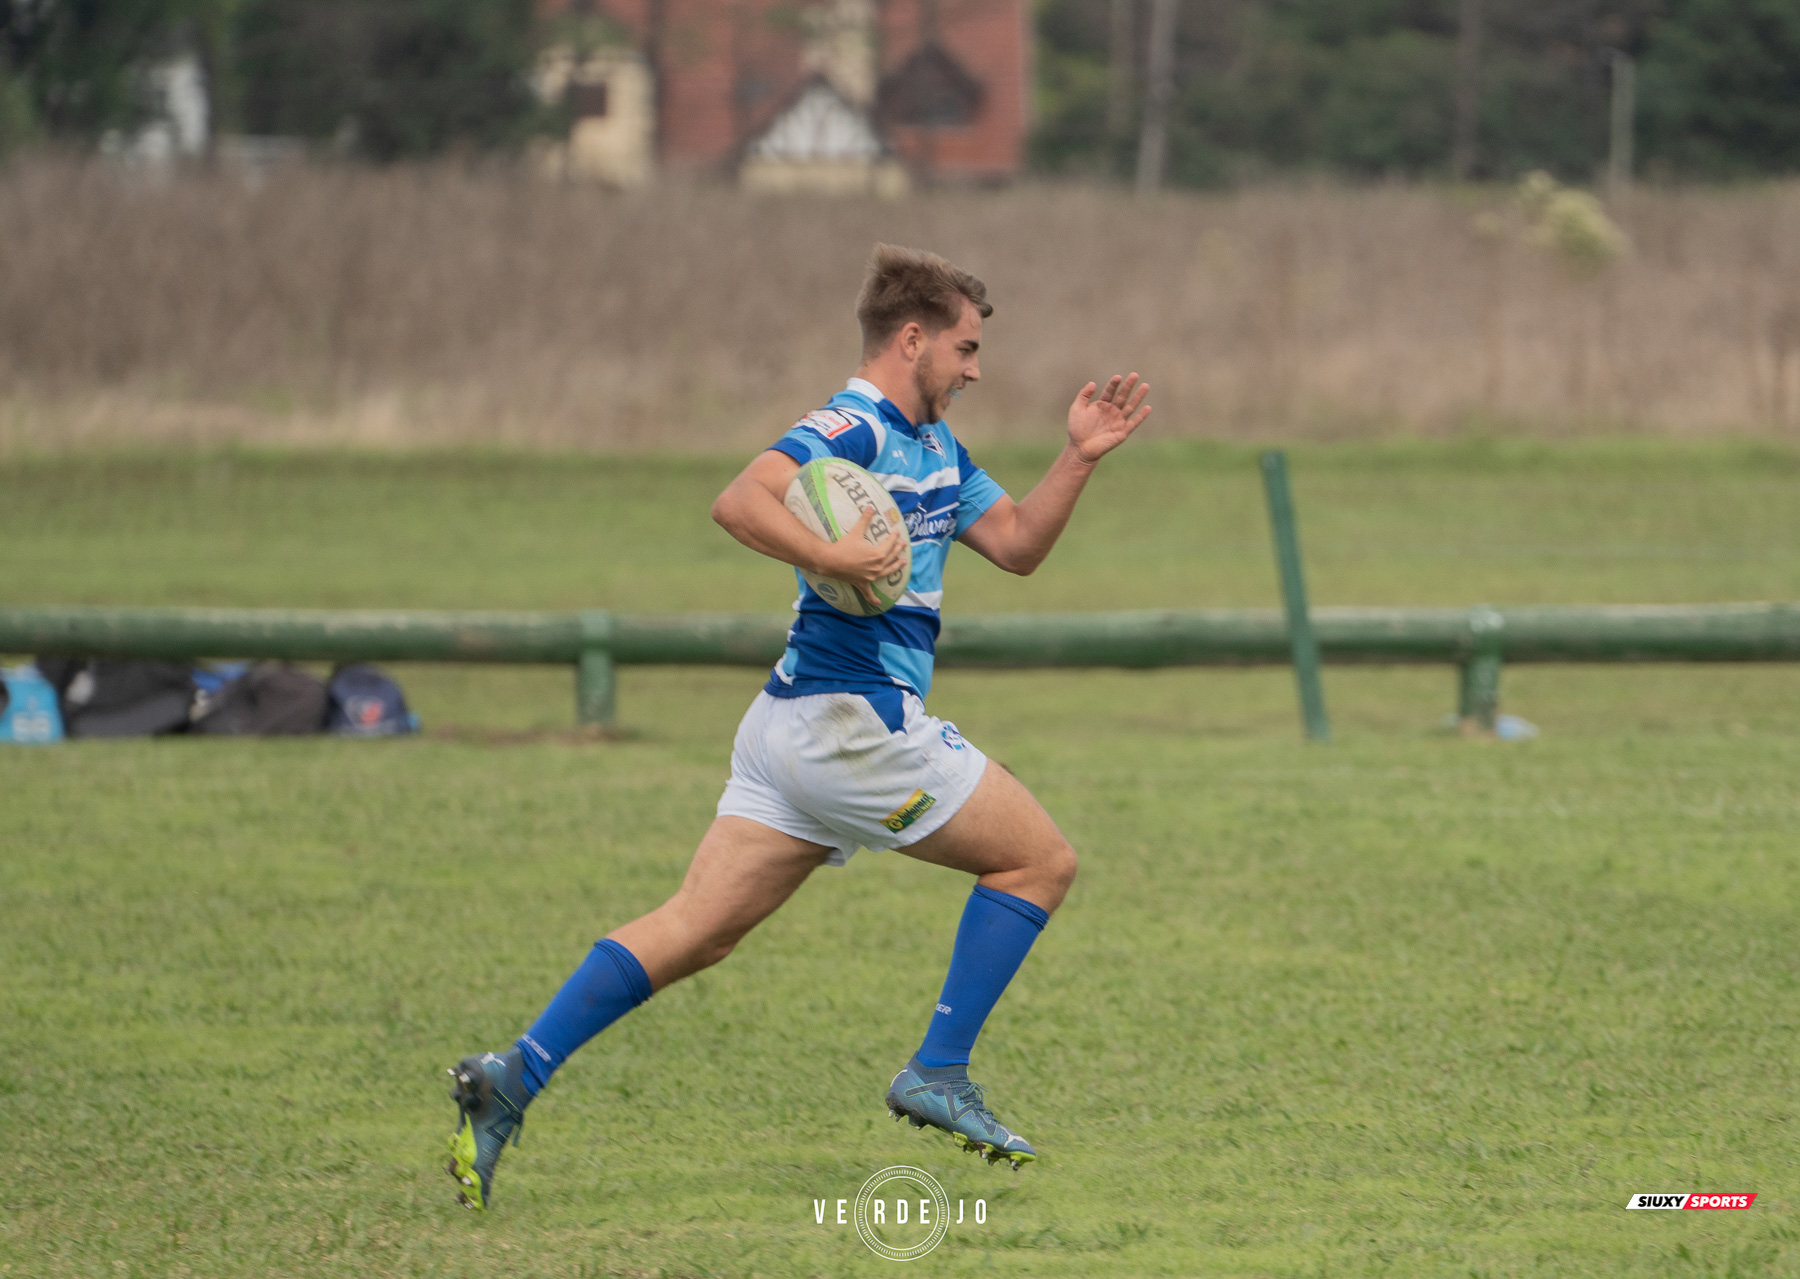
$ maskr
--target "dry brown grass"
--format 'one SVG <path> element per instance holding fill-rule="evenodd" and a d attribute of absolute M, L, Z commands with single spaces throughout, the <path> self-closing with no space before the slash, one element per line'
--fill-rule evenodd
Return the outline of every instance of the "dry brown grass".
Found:
<path fill-rule="evenodd" d="M 763 440 L 839 385 L 857 355 L 851 302 L 870 243 L 882 238 L 933 247 L 987 278 L 998 305 L 984 352 L 985 379 L 954 411 L 970 438 L 1053 437 L 1068 397 L 1084 378 L 1133 366 L 1155 383 L 1159 434 L 1284 437 L 1463 430 L 1711 432 L 1800 430 L 1800 185 L 1728 192 L 1639 192 L 1614 211 L 1633 248 L 1597 281 L 1575 280 L 1520 238 L 1479 235 L 1475 217 L 1506 199 L 1413 188 L 1273 188 L 1139 204 L 1109 191 L 1040 188 L 923 196 L 899 202 L 752 198 L 704 187 L 630 196 L 546 184 L 503 172 L 293 170 L 254 186 L 228 174 L 149 182 L 100 167 L 38 161 L 0 171 L 0 449 L 161 440 L 337 441 L 394 445 L 477 440 L 573 447 L 707 448 Z"/>

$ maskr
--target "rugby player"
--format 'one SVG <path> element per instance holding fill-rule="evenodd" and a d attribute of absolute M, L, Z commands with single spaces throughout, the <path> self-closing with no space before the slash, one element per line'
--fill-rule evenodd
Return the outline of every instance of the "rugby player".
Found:
<path fill-rule="evenodd" d="M 858 849 L 892 850 L 977 877 L 958 929 L 944 986 L 918 1050 L 895 1076 L 885 1098 L 892 1117 L 944 1130 L 959 1147 L 1016 1168 L 1037 1157 L 1032 1145 L 997 1121 L 967 1070 L 979 1030 L 1076 876 L 1077 854 L 1023 784 L 923 707 L 931 682 L 945 558 L 952 540 L 964 542 L 1006 572 L 1030 574 L 1046 559 L 1099 459 L 1129 437 L 1151 413 L 1136 373 L 1084 385 L 1067 412 L 1067 443 L 1041 483 L 1016 503 L 973 461 L 942 419 L 953 397 L 978 379 L 983 320 L 992 314 L 984 283 L 933 254 L 878 244 L 857 302 L 864 355 L 849 385 L 751 462 L 713 504 L 714 519 L 746 546 L 787 564 L 867 587 L 897 569 L 907 547 L 899 530 L 878 544 L 865 540 L 873 509 L 838 543 L 815 537 L 783 506 L 787 487 L 802 464 L 828 456 L 863 466 L 888 489 L 903 515 L 912 558 L 909 588 L 896 606 L 879 616 L 853 616 L 832 608 L 801 580 L 786 652 L 737 729 L 728 784 L 680 887 L 665 903 L 602 939 L 510 1050 L 467 1057 L 450 1071 L 459 1115 L 448 1164 L 463 1203 L 480 1210 L 490 1205 L 497 1162 L 533 1100 L 575 1049 L 664 987 L 722 960 L 821 865 L 843 865 Z"/>

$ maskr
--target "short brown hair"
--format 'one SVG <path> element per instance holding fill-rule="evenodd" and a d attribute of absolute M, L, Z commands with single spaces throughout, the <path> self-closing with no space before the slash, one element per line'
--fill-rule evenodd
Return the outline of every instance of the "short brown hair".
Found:
<path fill-rule="evenodd" d="M 881 349 L 908 322 L 916 321 L 934 335 L 959 323 L 964 299 L 976 307 L 983 320 L 994 312 L 983 281 L 930 252 L 879 243 L 874 248 L 855 309 L 861 327 L 865 354 Z"/>

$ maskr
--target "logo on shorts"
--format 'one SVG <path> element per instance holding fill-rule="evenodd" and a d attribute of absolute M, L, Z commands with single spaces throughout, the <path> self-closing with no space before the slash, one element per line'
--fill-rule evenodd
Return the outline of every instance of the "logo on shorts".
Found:
<path fill-rule="evenodd" d="M 946 721 L 942 723 L 940 731 L 943 740 L 950 749 L 960 751 L 967 745 L 966 740 L 962 737 L 954 724 Z"/>
<path fill-rule="evenodd" d="M 881 824 L 892 832 L 898 833 L 912 824 L 936 802 L 934 797 L 918 788 L 905 804 L 882 820 Z"/>

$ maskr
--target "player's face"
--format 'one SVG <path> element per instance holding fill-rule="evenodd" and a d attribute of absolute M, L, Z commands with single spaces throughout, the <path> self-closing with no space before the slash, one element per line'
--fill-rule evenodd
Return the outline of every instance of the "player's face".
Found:
<path fill-rule="evenodd" d="M 951 401 L 966 385 L 979 379 L 978 353 L 981 337 L 982 319 L 973 304 L 965 302 L 962 317 L 958 324 L 926 339 L 914 368 L 915 386 L 920 401 L 925 407 L 925 422 L 943 419 Z"/>

